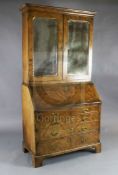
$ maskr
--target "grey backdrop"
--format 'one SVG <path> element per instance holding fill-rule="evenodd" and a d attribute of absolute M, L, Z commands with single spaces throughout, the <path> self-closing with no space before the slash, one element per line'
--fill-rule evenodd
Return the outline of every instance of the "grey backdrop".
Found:
<path fill-rule="evenodd" d="M 12 174 L 40 174 L 62 175 L 69 174 L 85 174 L 89 175 L 106 174 L 117 174 L 118 170 L 117 166 L 118 164 L 118 115 L 118 75 L 118 0 L 52 0 L 48 1 L 44 0 L 26 0 L 1 0 L 0 3 L 0 169 L 1 175 Z M 103 148 L 101 154 L 93 154 L 84 152 L 80 152 L 57 157 L 52 159 L 46 160 L 45 164 L 42 168 L 34 169 L 31 166 L 31 159 L 29 155 L 24 155 L 21 150 L 22 136 L 21 104 L 21 88 L 22 78 L 21 45 L 22 33 L 21 15 L 19 11 L 19 7 L 26 2 L 45 4 L 49 5 L 56 6 L 86 10 L 94 10 L 97 12 L 94 24 L 94 37 L 93 60 L 93 66 L 92 79 L 101 95 L 103 103 L 102 113 L 101 130 L 101 137 Z"/>

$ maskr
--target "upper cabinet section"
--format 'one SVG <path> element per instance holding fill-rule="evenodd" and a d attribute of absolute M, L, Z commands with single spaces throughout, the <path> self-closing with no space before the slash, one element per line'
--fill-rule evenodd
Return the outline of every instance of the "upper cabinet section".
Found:
<path fill-rule="evenodd" d="M 91 77 L 92 59 L 92 46 L 93 24 L 93 20 L 94 12 L 83 11 L 68 9 L 50 7 L 37 5 L 26 4 L 22 9 L 23 25 L 23 82 L 26 83 L 51 82 L 66 82 L 90 81 Z"/>

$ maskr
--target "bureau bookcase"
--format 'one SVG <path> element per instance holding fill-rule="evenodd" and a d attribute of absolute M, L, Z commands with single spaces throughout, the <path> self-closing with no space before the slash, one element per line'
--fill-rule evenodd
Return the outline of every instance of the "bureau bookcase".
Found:
<path fill-rule="evenodd" d="M 77 10 L 32 4 L 26 4 L 21 8 L 22 16 L 22 29 L 23 33 L 22 38 L 22 52 L 23 72 L 22 95 L 23 128 L 23 148 L 24 152 L 30 152 L 32 156 L 32 160 L 34 167 L 38 167 L 42 165 L 44 159 L 50 157 L 75 151 L 86 149 L 97 153 L 101 151 L 100 134 L 100 124 L 101 102 L 95 86 L 91 80 L 92 64 L 93 30 L 93 20 L 95 12 Z"/>

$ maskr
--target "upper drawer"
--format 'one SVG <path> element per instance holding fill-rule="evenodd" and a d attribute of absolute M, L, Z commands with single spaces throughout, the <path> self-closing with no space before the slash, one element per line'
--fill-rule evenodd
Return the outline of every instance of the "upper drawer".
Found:
<path fill-rule="evenodd" d="M 62 125 L 60 124 L 65 123 L 65 125 L 68 125 L 75 121 L 81 122 L 88 121 L 99 121 L 99 119 L 101 107 L 99 104 L 95 104 L 97 105 L 83 105 L 76 108 L 71 108 L 67 110 L 58 110 L 54 109 L 49 111 L 36 112 L 36 121 L 40 126 L 42 128 L 47 126 L 45 125 L 50 125 L 57 124 Z"/>

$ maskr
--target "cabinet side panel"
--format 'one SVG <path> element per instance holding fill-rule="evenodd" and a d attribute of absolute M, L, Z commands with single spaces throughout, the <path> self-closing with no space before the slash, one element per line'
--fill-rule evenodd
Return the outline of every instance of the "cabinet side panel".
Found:
<path fill-rule="evenodd" d="M 22 104 L 23 120 L 23 135 L 24 143 L 26 147 L 29 151 L 32 151 L 35 155 L 35 134 L 34 129 L 35 131 L 34 120 L 34 111 L 32 101 L 30 94 L 29 88 L 27 86 L 23 85 L 22 86 Z"/>
<path fill-rule="evenodd" d="M 28 15 L 25 11 L 22 15 L 22 61 L 23 67 L 22 65 L 23 69 L 23 76 L 22 74 L 23 78 L 23 82 L 27 84 L 28 84 L 29 79 L 28 76 L 29 78 L 28 73 L 29 72 L 28 69 L 29 69 L 28 62 Z"/>

